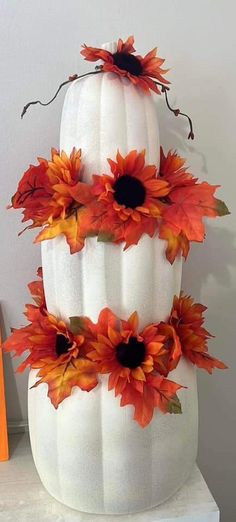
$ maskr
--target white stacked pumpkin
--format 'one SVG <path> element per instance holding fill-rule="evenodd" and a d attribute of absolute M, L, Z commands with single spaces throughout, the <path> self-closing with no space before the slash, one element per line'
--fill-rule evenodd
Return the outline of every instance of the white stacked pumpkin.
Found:
<path fill-rule="evenodd" d="M 169 374 L 170 378 L 189 388 L 179 392 L 183 411 L 182 415 L 163 414 L 157 410 L 148 428 L 142 429 L 133 419 L 133 406 L 122 408 L 112 392 L 107 392 L 107 376 L 100 377 L 100 384 L 88 394 L 75 387 L 71 396 L 65 399 L 56 411 L 48 398 L 46 383 L 29 391 L 29 421 L 31 442 L 34 460 L 43 484 L 52 496 L 67 505 L 78 510 L 94 513 L 114 514 L 129 513 L 150 508 L 159 504 L 172 495 L 185 482 L 196 459 L 198 419 L 196 376 L 194 366 L 182 359 L 175 371 Z M 126 318 L 136 309 L 139 315 L 141 328 L 152 322 L 166 320 L 170 312 L 174 295 L 180 292 L 182 261 L 178 258 L 172 266 L 165 258 L 166 243 L 157 237 L 151 238 L 144 235 L 138 244 L 123 252 L 123 246 L 106 243 L 97 243 L 95 238 L 87 239 L 85 249 L 72 256 L 63 236 L 42 243 L 42 262 L 47 307 L 50 312 L 66 320 L 71 316 L 86 315 L 96 322 L 102 308 L 108 305 L 119 317 Z M 82 149 L 84 167 L 83 176 L 84 181 L 90 181 L 93 173 L 109 173 L 108 157 L 115 158 L 118 148 L 123 156 L 133 149 L 146 151 L 146 163 L 158 165 L 160 148 L 157 112 L 153 99 L 135 87 L 127 80 L 112 73 L 105 73 L 74 81 L 67 92 L 62 115 L 60 148 L 69 155 L 73 147 Z M 28 386 L 34 385 L 37 371 L 31 370 Z M 114 44 L 107 44 L 105 48 L 114 52 Z"/>

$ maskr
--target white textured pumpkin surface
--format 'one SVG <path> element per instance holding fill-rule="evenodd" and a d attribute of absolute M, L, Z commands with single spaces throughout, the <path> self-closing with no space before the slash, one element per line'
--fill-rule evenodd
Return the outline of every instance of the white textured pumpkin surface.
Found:
<path fill-rule="evenodd" d="M 101 379 L 101 384 L 89 393 L 74 388 L 71 396 L 63 401 L 56 411 L 47 396 L 47 388 L 46 383 L 29 391 L 29 416 L 31 445 L 35 463 L 42 482 L 52 496 L 69 506 L 81 511 L 110 514 L 129 513 L 153 507 L 167 499 L 185 482 L 191 470 L 196 457 L 197 445 L 197 394 L 195 368 L 183 359 L 176 370 L 170 374 L 170 378 L 186 385 L 188 389 L 179 391 L 183 410 L 183 415 L 166 414 L 156 411 L 153 419 L 149 426 L 143 429 L 133 420 L 133 406 L 119 407 L 119 398 L 114 398 L 114 391 L 108 392 L 105 377 Z M 30 372 L 29 385 L 34 385 L 36 370 Z"/>
<path fill-rule="evenodd" d="M 74 387 L 72 395 L 55 410 L 47 397 L 46 384 L 29 392 L 29 420 L 32 449 L 36 465 L 43 483 L 50 493 L 64 503 L 79 510 L 97 513 L 127 513 L 146 509 L 161 503 L 179 488 L 187 477 L 196 458 L 197 442 L 197 395 L 195 369 L 183 359 L 171 377 L 189 388 L 179 393 L 183 408 L 183 415 L 166 415 L 156 412 L 152 423 L 144 430 L 132 419 L 133 407 L 120 408 L 119 399 L 106 389 L 106 377 L 102 378 L 100 385 L 88 394 Z M 64 238 L 60 237 L 42 244 L 42 260 L 45 291 L 48 310 L 66 320 L 73 315 L 87 315 L 96 321 L 101 308 L 108 306 L 123 319 L 136 310 L 140 314 L 140 328 L 153 321 L 165 320 L 170 312 L 174 295 L 180 291 L 182 262 L 179 258 L 171 267 L 165 256 L 165 242 L 145 235 L 138 244 L 123 252 L 123 245 L 97 243 L 95 238 L 87 240 L 85 249 L 71 256 Z M 117 148 L 125 156 L 131 149 L 146 150 L 146 163 L 159 165 L 159 135 L 156 108 L 152 98 L 133 86 L 130 82 L 111 73 L 104 73 L 73 82 L 68 90 L 64 105 L 61 126 L 61 148 L 69 154 L 74 146 L 81 149 L 84 164 L 83 179 L 90 182 L 93 173 L 110 173 L 106 157 L 115 159 Z M 30 384 L 34 383 L 35 373 L 30 373 Z M 105 47 L 115 52 L 111 44 Z"/>
<path fill-rule="evenodd" d="M 165 257 L 165 242 L 161 240 L 144 235 L 138 245 L 123 251 L 124 245 L 97 243 L 95 238 L 87 240 L 85 248 L 79 254 L 70 255 L 68 246 L 63 236 L 42 243 L 42 260 L 46 298 L 49 311 L 65 318 L 74 315 L 84 314 L 96 320 L 99 312 L 105 305 L 124 318 L 135 310 L 139 311 L 142 327 L 151 321 L 164 320 L 169 314 L 174 294 L 180 291 L 182 261 L 178 259 L 172 267 Z M 118 148 L 124 156 L 133 149 L 146 151 L 146 163 L 159 165 L 159 131 L 156 108 L 152 97 L 133 86 L 127 79 L 122 79 L 112 73 L 105 73 L 75 81 L 69 88 L 65 99 L 62 117 L 60 147 L 69 154 L 73 147 L 82 148 L 83 170 L 83 179 L 88 182 L 94 173 L 110 173 L 107 157 L 115 159 Z M 106 48 L 114 52 L 114 44 L 108 44 Z"/>
<path fill-rule="evenodd" d="M 96 320 L 101 309 L 108 306 L 122 318 L 126 319 L 133 311 L 137 310 L 140 317 L 140 327 L 144 327 L 149 323 L 164 320 L 168 317 L 171 309 L 174 295 L 179 294 L 181 278 L 181 261 L 179 260 L 172 267 L 165 257 L 165 242 L 156 237 L 152 239 L 144 234 L 138 244 L 124 252 L 121 245 L 98 243 L 95 238 L 88 239 L 85 248 L 79 253 L 73 255 L 69 254 L 67 245 L 62 237 L 47 242 L 43 245 L 42 256 L 44 282 L 47 304 L 49 311 L 65 319 L 75 315 L 88 315 L 92 320 Z"/>

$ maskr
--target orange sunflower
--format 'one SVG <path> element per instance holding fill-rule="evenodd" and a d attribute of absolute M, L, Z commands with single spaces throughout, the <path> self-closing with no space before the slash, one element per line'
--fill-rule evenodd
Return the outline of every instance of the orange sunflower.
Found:
<path fill-rule="evenodd" d="M 118 152 L 115 161 L 108 159 L 112 175 L 93 175 L 93 181 L 92 192 L 94 196 L 94 201 L 89 205 L 86 226 L 85 234 L 102 234 L 106 236 L 111 240 L 118 242 L 125 241 L 127 247 L 138 242 L 143 233 L 148 233 L 152 238 L 157 226 L 157 217 L 160 217 L 162 204 L 160 199 L 168 194 L 169 190 L 169 183 L 156 177 L 156 167 L 153 165 L 145 165 L 145 150 L 139 153 L 134 149 L 125 158 Z"/>
<path fill-rule="evenodd" d="M 68 328 L 64 321 L 60 320 L 48 313 L 44 305 L 44 296 L 40 282 L 33 282 L 28 286 L 35 296 L 36 305 L 26 305 L 26 316 L 31 322 L 27 326 L 16 329 L 12 329 L 12 333 L 2 346 L 5 352 L 14 352 L 15 356 L 22 356 L 26 351 L 30 352 L 26 359 L 20 365 L 16 371 L 23 372 L 28 366 L 39 370 L 37 377 L 41 378 L 36 382 L 35 387 L 44 382 L 48 384 L 48 395 L 55 408 L 70 394 L 73 386 L 77 386 L 86 391 L 89 391 L 97 385 L 96 364 L 86 358 L 86 345 L 87 341 L 85 335 L 83 335 L 86 330 L 86 318 L 80 320 L 81 329 L 83 328 L 83 333 L 75 334 Z"/>
<path fill-rule="evenodd" d="M 124 43 L 122 39 L 118 40 L 116 52 L 112 53 L 101 48 L 88 47 L 85 43 L 81 52 L 86 61 L 96 61 L 101 60 L 105 63 L 101 66 L 101 70 L 105 72 L 113 72 L 123 77 L 127 77 L 132 83 L 148 93 L 152 90 L 159 95 L 160 91 L 156 84 L 155 80 L 159 83 L 169 84 L 169 82 L 162 76 L 169 71 L 161 68 L 165 60 L 156 56 L 157 52 L 157 48 L 155 48 L 143 57 L 139 55 L 134 55 L 135 49 L 133 45 L 134 43 L 134 37 L 130 36 Z"/>
<path fill-rule="evenodd" d="M 163 344 L 164 336 L 159 334 L 158 326 L 153 324 L 147 326 L 142 332 L 138 333 L 138 316 L 135 311 L 127 321 L 120 320 L 107 308 L 100 313 L 97 325 L 93 326 L 93 335 L 96 331 L 96 341 L 91 341 L 92 350 L 87 353 L 88 357 L 98 365 L 98 371 L 102 374 L 109 374 L 108 390 L 115 389 L 115 396 L 121 395 L 121 406 L 131 404 L 136 408 L 134 417 L 143 428 L 151 421 L 155 407 L 159 407 L 163 412 L 174 411 L 174 402 L 176 407 L 176 413 L 180 413 L 176 392 L 181 386 L 160 376 L 156 375 L 155 369 L 161 367 L 165 373 L 163 362 L 166 357 L 166 350 Z"/>
<path fill-rule="evenodd" d="M 68 207 L 70 206 L 73 200 L 70 194 L 70 187 L 74 186 L 80 180 L 81 152 L 73 149 L 69 158 L 62 150 L 61 154 L 56 150 L 52 148 L 52 160 L 48 161 L 43 158 L 38 158 L 39 166 L 30 165 L 29 169 L 25 172 L 12 199 L 12 207 L 18 209 L 23 207 L 23 222 L 28 221 L 30 218 L 34 223 L 27 228 L 41 226 L 50 223 L 56 218 L 60 217 L 64 218 Z"/>
<path fill-rule="evenodd" d="M 71 253 L 78 251 L 84 246 L 84 239 L 80 234 L 80 225 L 81 215 L 84 211 L 83 205 L 88 203 L 90 199 L 90 187 L 81 181 L 81 150 L 76 151 L 74 147 L 69 157 L 63 150 L 61 153 L 52 148 L 52 157 L 51 162 L 39 157 L 39 166 L 30 166 L 23 176 L 18 186 L 16 194 L 12 197 L 12 208 L 23 208 L 23 222 L 30 220 L 34 222 L 26 228 L 44 227 L 36 239 L 36 242 L 53 238 L 61 234 L 64 234 L 71 249 Z M 76 202 L 73 194 L 76 193 Z"/>
<path fill-rule="evenodd" d="M 183 355 L 200 368 L 204 369 L 211 374 L 214 368 L 222 369 L 226 369 L 227 367 L 223 362 L 211 356 L 208 352 L 208 340 L 213 336 L 203 327 L 204 319 L 203 314 L 207 308 L 203 305 L 199 303 L 194 303 L 193 299 L 189 296 L 184 296 L 182 292 L 179 298 L 175 296 L 169 322 L 173 326 L 180 341 Z"/>

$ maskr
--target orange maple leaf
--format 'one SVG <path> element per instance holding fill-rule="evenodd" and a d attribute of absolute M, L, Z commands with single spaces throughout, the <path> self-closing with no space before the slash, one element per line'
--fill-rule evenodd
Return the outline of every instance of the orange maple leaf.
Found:
<path fill-rule="evenodd" d="M 31 334 L 33 333 L 30 327 L 32 325 L 28 325 L 19 329 L 13 328 L 11 330 L 11 334 L 2 345 L 4 352 L 15 352 L 14 355 L 19 357 L 27 350 L 33 350 L 34 342 L 30 338 Z"/>
<path fill-rule="evenodd" d="M 162 357 L 160 359 L 160 363 L 155 366 L 155 368 L 162 376 L 163 374 L 166 378 L 170 371 L 174 370 L 177 366 L 182 355 L 182 350 L 180 341 L 174 327 L 166 323 L 162 322 L 158 324 L 158 332 L 164 337 L 163 342 L 162 340 L 164 349 L 162 353 Z"/>
<path fill-rule="evenodd" d="M 212 357 L 208 352 L 195 350 L 194 351 L 193 347 L 190 349 L 186 349 L 185 354 L 186 357 L 194 364 L 198 367 L 202 369 L 204 369 L 210 374 L 212 374 L 213 370 L 217 368 L 218 369 L 227 369 L 227 366 L 221 361 L 216 358 Z M 193 346 L 193 341 L 191 342 L 192 346 Z"/>
<path fill-rule="evenodd" d="M 221 202 L 214 197 L 215 190 L 219 186 L 212 186 L 205 182 L 202 183 L 173 189 L 168 196 L 171 202 L 172 203 L 164 208 L 163 215 L 163 221 L 166 226 L 172 230 L 175 235 L 179 235 L 182 231 L 189 241 L 196 241 L 201 242 L 204 240 L 205 230 L 202 220 L 204 216 L 213 217 L 229 213 L 227 207 Z"/>
<path fill-rule="evenodd" d="M 176 393 L 182 386 L 161 376 L 155 375 L 147 375 L 147 383 L 143 388 L 143 393 L 141 393 L 135 389 L 133 387 L 129 382 L 123 391 L 122 390 L 120 405 L 124 406 L 129 404 L 134 406 L 134 418 L 139 424 L 143 428 L 149 424 L 153 416 L 155 408 L 159 409 L 164 413 L 181 413 L 181 405 Z"/>
<path fill-rule="evenodd" d="M 93 389 L 98 383 L 96 372 L 96 364 L 89 360 L 84 358 L 79 358 L 77 359 L 73 358 L 69 361 L 65 361 L 58 365 L 58 361 L 52 361 L 49 359 L 41 360 L 41 366 L 37 376 L 41 378 L 31 387 L 33 388 L 42 383 L 46 383 L 48 386 L 48 395 L 54 407 L 57 409 L 60 403 L 67 397 L 71 395 L 72 389 L 75 385 L 82 390 L 87 392 Z M 38 368 L 37 362 L 35 365 L 32 365 L 33 368 Z"/>
<path fill-rule="evenodd" d="M 8 207 L 18 209 L 23 208 L 23 222 L 30 220 L 34 223 L 29 227 L 32 228 L 39 226 L 49 218 L 53 211 L 51 203 L 53 192 L 47 175 L 48 163 L 46 159 L 39 159 L 39 166 L 30 165 L 29 169 L 24 174 L 18 185 L 17 191 L 12 198 L 12 205 Z"/>
<path fill-rule="evenodd" d="M 171 229 L 163 223 L 161 223 L 158 233 L 159 237 L 167 241 L 166 254 L 168 261 L 172 264 L 178 256 L 182 254 L 185 260 L 188 255 L 190 247 L 190 243 L 185 234 L 181 232 L 176 236 Z"/>
<path fill-rule="evenodd" d="M 184 356 L 200 368 L 202 368 L 211 373 L 214 368 L 222 369 L 226 369 L 227 367 L 224 363 L 213 357 L 208 352 L 207 340 L 213 336 L 202 326 L 204 322 L 203 314 L 207 308 L 203 305 L 199 303 L 195 303 L 191 297 L 185 296 L 181 293 L 179 298 L 175 296 L 173 306 L 170 317 L 169 322 L 175 329 L 181 343 L 181 348 Z"/>
<path fill-rule="evenodd" d="M 81 233 L 81 224 L 82 218 L 86 213 L 86 207 L 81 207 L 75 211 L 68 217 L 64 219 L 60 218 L 52 221 L 52 224 L 46 226 L 38 235 L 35 239 L 35 243 L 45 240 L 54 238 L 62 234 L 65 236 L 67 242 L 70 247 L 70 252 L 71 254 L 75 253 L 79 251 L 83 248 L 85 240 L 85 236 Z"/>

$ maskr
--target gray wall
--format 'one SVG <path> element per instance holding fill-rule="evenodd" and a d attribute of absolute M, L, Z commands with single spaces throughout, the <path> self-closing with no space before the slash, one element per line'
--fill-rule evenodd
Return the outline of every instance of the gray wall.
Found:
<path fill-rule="evenodd" d="M 209 307 L 207 326 L 216 336 L 209 349 L 228 363 L 230 370 L 216 373 L 211 377 L 206 374 L 199 374 L 200 417 L 199 464 L 222 510 L 222 521 L 236 521 L 236 500 L 234 494 L 236 475 L 235 437 L 236 433 L 235 396 L 235 336 L 234 332 L 236 291 L 235 202 L 236 177 L 235 114 L 236 71 L 235 62 L 235 24 L 236 10 L 234 1 L 202 0 L 195 2 L 187 0 L 112 1 L 40 0 L 1 0 L 1 115 L 1 220 L 0 297 L 4 322 L 7 334 L 11 325 L 18 326 L 25 323 L 21 312 L 28 299 L 26 284 L 31 281 L 40 262 L 39 246 L 32 245 L 33 234 L 27 233 L 18 239 L 17 232 L 21 229 L 20 216 L 14 211 L 6 212 L 5 207 L 14 191 L 19 178 L 30 162 L 35 162 L 36 155 L 49 156 L 50 146 L 58 146 L 60 115 L 64 93 L 47 109 L 33 107 L 21 122 L 19 115 L 25 102 L 39 97 L 46 100 L 52 95 L 59 83 L 71 74 L 88 70 L 92 66 L 80 60 L 79 49 L 82 42 L 94 45 L 134 33 L 139 52 L 146 52 L 157 44 L 171 69 L 169 77 L 173 83 L 171 94 L 172 102 L 191 114 L 195 125 L 196 140 L 190 143 L 185 140 L 185 122 L 168 113 L 161 98 L 158 102 L 162 143 L 167 148 L 177 148 L 187 159 L 195 175 L 216 184 L 221 184 L 220 197 L 226 201 L 232 212 L 232 216 L 209 222 L 207 239 L 204 245 L 194 245 L 184 269 L 183 288 Z M 5 361 L 8 410 L 9 420 L 23 420 L 27 418 L 26 397 L 27 375 L 14 376 L 14 363 L 6 356 Z"/>

